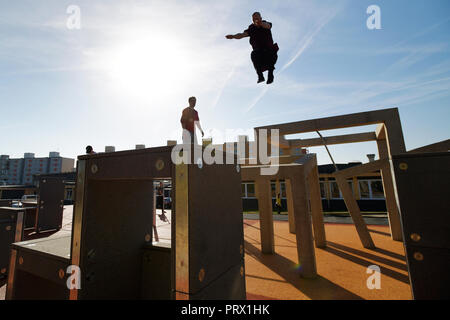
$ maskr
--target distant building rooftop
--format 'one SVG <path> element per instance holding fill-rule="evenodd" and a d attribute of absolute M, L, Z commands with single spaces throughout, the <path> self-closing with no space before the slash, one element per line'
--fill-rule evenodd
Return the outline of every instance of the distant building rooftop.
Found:
<path fill-rule="evenodd" d="M 319 174 L 331 174 L 335 172 L 335 166 L 332 164 L 328 164 L 324 165 L 318 165 L 318 168 Z M 357 166 L 363 164 L 360 162 L 349 162 L 351 163 L 343 164 L 336 164 L 338 170 L 343 170 L 352 167 Z"/>

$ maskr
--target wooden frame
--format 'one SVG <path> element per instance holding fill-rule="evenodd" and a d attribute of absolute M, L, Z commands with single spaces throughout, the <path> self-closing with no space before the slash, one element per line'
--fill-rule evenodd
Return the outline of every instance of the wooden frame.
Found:
<path fill-rule="evenodd" d="M 284 179 L 286 183 L 286 192 L 288 207 L 289 225 L 290 233 L 296 233 L 298 259 L 302 266 L 301 276 L 307 278 L 314 278 L 317 274 L 314 245 L 319 248 L 326 248 L 326 238 L 324 226 L 316 157 L 315 154 L 308 154 L 299 159 L 297 163 L 289 164 L 280 164 L 277 173 L 273 175 L 261 175 L 260 170 L 266 166 L 243 166 L 241 171 L 242 175 L 242 181 L 255 181 L 256 193 L 258 204 L 260 217 L 261 241 L 261 252 L 268 254 L 273 254 L 275 250 L 272 208 L 271 185 L 271 180 L 277 180 L 276 186 L 279 184 L 278 180 Z"/>
<path fill-rule="evenodd" d="M 381 171 L 392 240 L 402 241 L 402 233 L 398 206 L 396 202 L 396 195 L 390 165 L 387 161 L 391 156 L 406 152 L 403 134 L 399 115 L 397 108 L 371 111 L 338 116 L 273 125 L 259 127 L 255 127 L 255 138 L 257 142 L 260 129 L 269 130 L 279 129 L 280 143 L 278 147 L 292 151 L 293 148 L 336 144 L 354 143 L 368 141 L 376 141 L 378 146 L 379 158 L 384 161 L 381 167 L 381 162 L 353 167 L 347 170 L 348 177 L 353 177 L 352 174 L 369 172 L 373 168 Z M 363 245 L 370 248 L 374 246 L 366 227 L 358 206 L 350 190 L 345 182 L 343 175 L 336 179 L 343 194 L 344 200 L 352 217 Z M 362 126 L 378 124 L 376 132 L 369 132 L 311 139 L 286 139 L 285 135 Z"/>

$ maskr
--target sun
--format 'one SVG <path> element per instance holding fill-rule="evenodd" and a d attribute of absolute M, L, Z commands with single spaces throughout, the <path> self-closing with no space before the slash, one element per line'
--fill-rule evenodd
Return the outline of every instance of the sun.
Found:
<path fill-rule="evenodd" d="M 107 55 L 106 64 L 106 70 L 115 87 L 115 90 L 119 90 L 124 94 L 137 98 L 145 99 L 162 99 L 173 92 L 174 86 L 180 85 L 188 80 L 191 73 L 191 65 L 189 61 L 187 49 L 177 38 L 160 35 L 152 35 L 122 42 Z"/>

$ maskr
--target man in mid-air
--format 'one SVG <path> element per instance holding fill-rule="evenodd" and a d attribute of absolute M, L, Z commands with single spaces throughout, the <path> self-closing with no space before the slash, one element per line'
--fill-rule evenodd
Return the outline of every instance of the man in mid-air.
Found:
<path fill-rule="evenodd" d="M 278 56 L 277 57 L 278 45 L 274 44 L 271 31 L 272 23 L 262 20 L 261 14 L 259 12 L 255 12 L 252 16 L 253 23 L 243 33 L 239 33 L 232 35 L 226 35 L 226 39 L 241 39 L 245 37 L 250 37 L 250 43 L 252 46 L 253 50 L 251 54 L 251 59 L 258 76 L 258 83 L 265 81 L 263 73 L 264 71 L 268 70 L 268 75 L 267 84 L 273 83 L 274 77 L 273 72 Z"/>

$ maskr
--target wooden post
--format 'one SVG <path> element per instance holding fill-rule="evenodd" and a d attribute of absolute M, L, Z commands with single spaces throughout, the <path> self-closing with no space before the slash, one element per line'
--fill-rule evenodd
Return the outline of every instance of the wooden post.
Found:
<path fill-rule="evenodd" d="M 157 230 L 156 221 L 156 213 L 157 215 L 156 208 L 156 203 L 157 195 L 156 197 L 157 188 L 155 188 L 154 183 L 152 187 L 153 191 L 153 226 L 154 240 L 157 242 L 159 242 L 159 238 Z"/>
<path fill-rule="evenodd" d="M 315 244 L 317 248 L 326 248 L 326 238 L 324 224 L 322 205 L 319 182 L 318 169 L 316 165 L 311 171 L 308 180 L 311 207 L 311 211 L 313 223 L 314 235 Z"/>
<path fill-rule="evenodd" d="M 294 199 L 295 195 L 292 191 L 292 186 L 291 179 L 285 179 L 286 192 L 287 204 L 288 213 L 289 231 L 290 233 L 295 234 L 295 223 L 294 204 Z"/>
<path fill-rule="evenodd" d="M 298 257 L 300 268 L 300 276 L 306 278 L 313 278 L 317 276 L 315 253 L 312 228 L 311 223 L 311 217 L 309 212 L 309 208 L 306 190 L 306 178 L 303 171 L 295 175 L 291 181 L 291 192 L 296 195 L 293 199 L 293 203 L 295 219 L 295 225 Z"/>
<path fill-rule="evenodd" d="M 360 193 L 358 184 L 358 180 L 356 176 L 355 175 L 352 179 L 353 185 L 354 196 L 356 200 L 360 200 Z"/>
<path fill-rule="evenodd" d="M 384 126 L 389 156 L 395 155 L 403 153 L 406 153 L 406 150 L 402 128 L 399 114 L 396 108 L 391 114 L 389 118 L 384 122 Z"/>
<path fill-rule="evenodd" d="M 389 222 L 391 234 L 391 238 L 396 241 L 402 241 L 403 237 L 399 211 L 396 200 L 392 174 L 390 168 L 390 164 L 391 163 L 387 162 L 380 171 L 381 171 L 382 180 Z M 379 152 L 380 159 L 388 157 L 388 148 L 386 140 L 377 140 L 377 144 Z"/>
<path fill-rule="evenodd" d="M 353 196 L 351 189 L 347 182 L 346 178 L 338 175 L 336 175 L 336 181 L 342 193 L 346 205 L 352 218 L 359 236 L 362 243 L 365 248 L 375 248 L 375 246 L 365 223 L 362 216 L 358 205 L 356 201 Z"/>
<path fill-rule="evenodd" d="M 260 226 L 261 248 L 262 253 L 271 254 L 275 252 L 274 240 L 273 219 L 272 207 L 271 190 L 271 186 L 270 179 L 259 179 L 255 181 L 255 184 L 257 196 L 260 222 Z"/>

